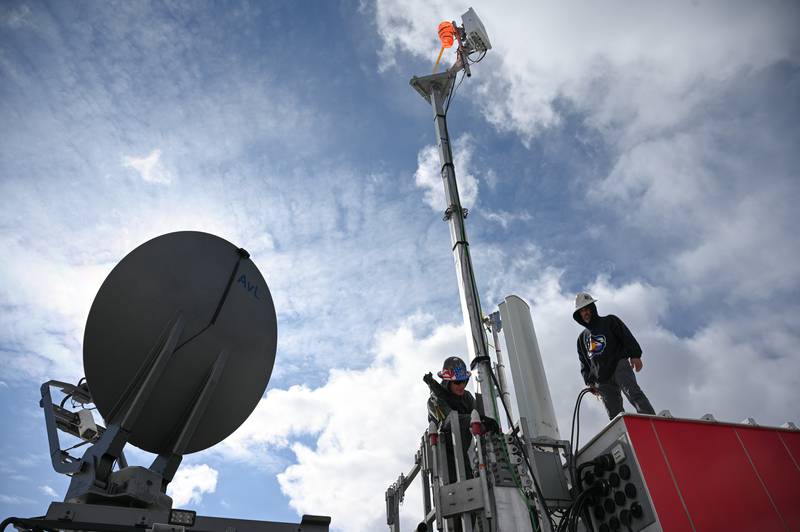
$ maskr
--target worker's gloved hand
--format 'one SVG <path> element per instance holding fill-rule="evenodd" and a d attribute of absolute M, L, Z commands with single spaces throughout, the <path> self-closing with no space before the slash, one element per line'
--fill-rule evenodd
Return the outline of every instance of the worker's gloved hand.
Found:
<path fill-rule="evenodd" d="M 427 384 L 429 385 L 435 382 L 431 372 L 427 372 L 423 377 L 423 381 Z"/>
<path fill-rule="evenodd" d="M 594 383 L 592 383 L 587 385 L 588 388 L 593 395 L 598 396 L 600 395 L 600 393 L 598 389 Z"/>
<path fill-rule="evenodd" d="M 637 372 L 641 371 L 642 367 L 643 367 L 643 363 L 640 358 L 630 358 L 629 361 L 631 367 Z"/>
<path fill-rule="evenodd" d="M 497 422 L 493 418 L 486 416 L 481 416 L 481 421 L 484 429 L 484 433 L 488 433 L 495 432 L 495 433 L 500 432 L 500 428 Z"/>

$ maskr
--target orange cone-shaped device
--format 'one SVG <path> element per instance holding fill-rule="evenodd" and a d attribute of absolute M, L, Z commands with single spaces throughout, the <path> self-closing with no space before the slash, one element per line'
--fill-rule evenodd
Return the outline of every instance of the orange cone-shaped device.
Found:
<path fill-rule="evenodd" d="M 438 27 L 438 34 L 443 48 L 451 48 L 454 42 L 456 29 L 452 22 L 446 21 L 440 23 Z"/>
<path fill-rule="evenodd" d="M 444 49 L 452 47 L 455 39 L 456 31 L 457 31 L 453 23 L 449 21 L 442 21 L 438 27 L 438 34 L 442 45 L 434 67 L 433 72 L 435 73 L 442 56 Z"/>

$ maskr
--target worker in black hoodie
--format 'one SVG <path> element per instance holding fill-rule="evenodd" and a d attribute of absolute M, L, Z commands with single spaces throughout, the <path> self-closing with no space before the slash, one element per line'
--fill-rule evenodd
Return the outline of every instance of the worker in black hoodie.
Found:
<path fill-rule="evenodd" d="M 646 396 L 637 383 L 633 368 L 638 372 L 644 367 L 641 359 L 642 351 L 637 341 L 622 320 L 614 315 L 598 316 L 595 300 L 589 293 L 582 292 L 577 295 L 573 319 L 585 328 L 578 338 L 577 347 L 583 379 L 592 392 L 601 397 L 610 420 L 623 411 L 621 391 L 639 413 L 655 415 L 655 411 Z"/>

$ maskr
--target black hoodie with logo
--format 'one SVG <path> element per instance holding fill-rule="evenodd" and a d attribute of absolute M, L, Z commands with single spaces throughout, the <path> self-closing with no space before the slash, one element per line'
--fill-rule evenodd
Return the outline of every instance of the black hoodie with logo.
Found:
<path fill-rule="evenodd" d="M 640 358 L 642 354 L 641 348 L 630 331 L 620 318 L 614 315 L 598 316 L 596 308 L 592 308 L 592 318 L 588 324 L 584 323 L 577 310 L 573 315 L 574 320 L 586 328 L 577 338 L 577 347 L 583 379 L 587 385 L 599 382 L 606 382 L 611 379 L 619 361 L 628 358 Z"/>

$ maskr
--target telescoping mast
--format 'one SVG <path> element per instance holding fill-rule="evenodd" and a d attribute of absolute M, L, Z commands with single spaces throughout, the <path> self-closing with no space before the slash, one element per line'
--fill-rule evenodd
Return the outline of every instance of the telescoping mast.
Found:
<path fill-rule="evenodd" d="M 532 470 L 525 472 L 520 467 L 532 467 L 523 449 L 526 435 L 531 442 L 535 438 L 527 423 L 534 422 L 541 445 L 541 466 L 554 474 L 559 470 L 566 443 L 558 440 L 558 432 L 546 382 L 540 387 L 538 400 L 532 381 L 515 382 L 522 393 L 531 393 L 531 399 L 523 406 L 536 405 L 535 409 L 523 410 L 531 416 L 507 435 L 480 437 L 479 412 L 473 412 L 474 453 L 478 474 L 473 477 L 461 459 L 456 459 L 456 478 L 449 478 L 443 444 L 439 445 L 435 426 L 431 427 L 423 440 L 415 466 L 408 475 L 402 475 L 387 493 L 388 524 L 392 530 L 399 530 L 399 504 L 411 480 L 422 470 L 426 518 L 420 526 L 426 527 L 434 522 L 439 530 L 475 529 L 522 532 L 529 530 L 551 530 L 546 508 L 545 497 Z M 453 94 L 463 79 L 472 75 L 470 65 L 481 61 L 492 45 L 487 33 L 475 10 L 471 8 L 461 16 L 462 24 L 443 22 L 439 25 L 439 36 L 443 44 L 432 75 L 412 78 L 410 84 L 430 105 L 433 113 L 446 205 L 444 220 L 448 221 L 471 368 L 477 372 L 479 407 L 482 413 L 501 419 L 496 399 L 506 396 L 504 375 L 496 376 L 493 370 L 487 339 L 487 329 L 496 337 L 504 320 L 515 327 L 515 331 L 506 330 L 506 336 L 513 334 L 520 354 L 539 351 L 528 307 L 519 297 L 509 296 L 499 311 L 484 319 L 472 265 L 465 223 L 468 213 L 460 201 L 446 116 Z M 517 357 L 515 351 L 510 350 L 513 375 L 542 375 L 539 356 Z M 456 45 L 456 63 L 441 73 L 435 72 L 444 49 Z M 555 499 L 568 500 L 566 485 L 561 485 L 550 495 Z M 461 457 L 462 442 L 457 436 L 453 441 L 456 457 Z M 458 418 L 451 419 L 452 434 L 459 434 Z M 500 400 L 510 422 L 509 403 Z M 434 463 L 443 467 L 431 467 Z"/>

